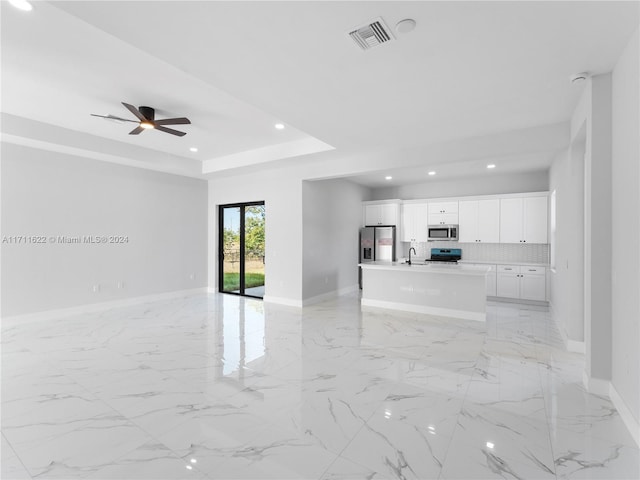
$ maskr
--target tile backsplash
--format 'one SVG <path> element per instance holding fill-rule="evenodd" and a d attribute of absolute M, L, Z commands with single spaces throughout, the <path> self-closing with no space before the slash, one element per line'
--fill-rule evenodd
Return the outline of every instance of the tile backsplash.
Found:
<path fill-rule="evenodd" d="M 416 258 L 429 258 L 431 248 L 458 248 L 462 249 L 462 259 L 466 261 L 489 261 L 498 263 L 502 262 L 543 263 L 549 263 L 549 244 L 538 244 L 476 243 L 442 242 L 435 241 L 433 242 L 416 242 L 411 244 L 406 242 L 401 243 L 402 247 L 398 257 L 408 257 L 409 248 L 413 246 L 416 250 Z"/>

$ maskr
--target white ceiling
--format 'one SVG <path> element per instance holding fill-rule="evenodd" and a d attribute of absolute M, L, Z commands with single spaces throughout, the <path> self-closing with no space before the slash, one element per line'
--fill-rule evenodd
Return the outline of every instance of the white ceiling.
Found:
<path fill-rule="evenodd" d="M 80 152 L 102 159 L 193 175 L 251 166 L 265 168 L 285 157 L 311 163 L 384 152 L 391 161 L 371 167 L 371 173 L 354 167 L 354 180 L 372 186 L 384 184 L 384 173 L 406 183 L 421 181 L 426 170 L 437 169 L 440 175 L 468 175 L 492 161 L 504 172 L 547 169 L 559 145 L 540 141 L 539 148 L 531 148 L 540 126 L 561 125 L 569 120 L 581 90 L 567 79 L 575 72 L 605 73 L 611 70 L 639 21 L 639 3 L 606 1 L 473 2 L 387 1 L 244 2 L 192 1 L 40 1 L 26 14 L 2 2 L 2 84 L 3 140 Z M 156 107 L 158 117 L 188 116 L 193 125 L 177 126 L 188 134 L 181 138 L 152 131 L 129 137 L 132 126 L 88 116 L 93 113 L 130 117 L 120 102 Z M 528 148 L 488 158 L 492 149 L 480 149 L 454 161 L 446 156 L 428 155 L 436 146 L 473 138 L 498 138 L 507 131 L 529 136 Z M 379 16 L 392 28 L 400 19 L 413 18 L 418 24 L 414 31 L 368 51 L 360 51 L 346 33 Z M 408 149 L 412 160 L 392 160 Z M 161 168 L 148 158 L 163 157 Z M 272 126 L 279 121 L 287 126 L 283 131 Z"/>

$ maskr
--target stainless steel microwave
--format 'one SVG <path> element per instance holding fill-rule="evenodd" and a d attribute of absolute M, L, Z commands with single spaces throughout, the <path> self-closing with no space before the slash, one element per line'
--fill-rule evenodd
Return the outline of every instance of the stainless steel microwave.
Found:
<path fill-rule="evenodd" d="M 458 225 L 429 225 L 428 228 L 428 240 L 433 241 L 458 241 Z"/>

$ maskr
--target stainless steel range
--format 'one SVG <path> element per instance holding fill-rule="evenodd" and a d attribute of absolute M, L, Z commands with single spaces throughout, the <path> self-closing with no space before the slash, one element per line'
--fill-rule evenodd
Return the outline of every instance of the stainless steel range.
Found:
<path fill-rule="evenodd" d="M 462 250 L 458 248 L 431 248 L 431 255 L 429 259 L 425 259 L 425 262 L 433 264 L 457 264 L 462 257 Z"/>

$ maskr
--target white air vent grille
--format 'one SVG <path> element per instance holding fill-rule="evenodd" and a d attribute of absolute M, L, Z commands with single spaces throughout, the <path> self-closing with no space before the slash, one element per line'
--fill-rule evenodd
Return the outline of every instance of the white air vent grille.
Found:
<path fill-rule="evenodd" d="M 370 23 L 360 27 L 348 33 L 351 37 L 362 50 L 367 50 L 373 47 L 394 39 L 389 30 L 383 22 L 382 18 L 378 18 Z"/>

